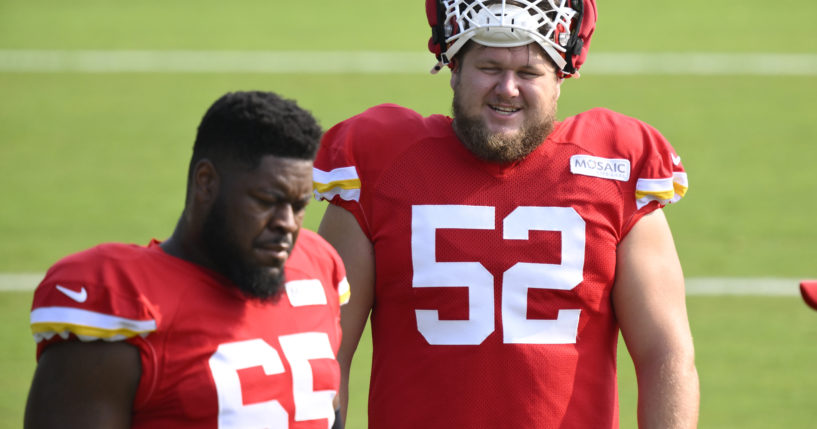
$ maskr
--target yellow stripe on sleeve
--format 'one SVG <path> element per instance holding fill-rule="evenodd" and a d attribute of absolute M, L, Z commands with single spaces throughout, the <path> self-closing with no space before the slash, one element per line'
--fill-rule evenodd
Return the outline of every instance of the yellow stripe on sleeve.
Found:
<path fill-rule="evenodd" d="M 360 180 L 354 167 L 340 167 L 327 172 L 314 167 L 313 170 L 313 186 L 315 197 L 319 199 L 331 200 L 335 196 L 339 196 L 343 199 L 349 201 L 359 201 L 361 184 Z"/>
<path fill-rule="evenodd" d="M 340 304 L 343 305 L 347 304 L 350 300 L 351 294 L 350 286 L 346 277 L 345 277 L 338 283 L 338 289 Z"/>
<path fill-rule="evenodd" d="M 98 339 L 105 340 L 120 340 L 150 333 L 157 329 L 156 321 L 151 319 L 145 320 L 130 319 L 69 307 L 41 307 L 32 311 L 30 316 L 31 330 L 37 342 L 59 335 L 66 338 L 68 334 L 73 334 L 83 340 L 89 341 Z"/>
<path fill-rule="evenodd" d="M 334 181 L 327 183 L 321 183 L 313 181 L 313 186 L 314 190 L 321 194 L 326 193 L 335 188 L 340 189 L 350 190 L 355 189 L 360 189 L 360 179 L 351 179 L 347 180 Z"/>
<path fill-rule="evenodd" d="M 656 201 L 663 205 L 677 202 L 686 194 L 688 187 L 687 174 L 682 172 L 675 172 L 672 177 L 657 179 L 638 179 L 636 184 L 635 197 L 637 206 L 639 209 L 653 201 Z"/>

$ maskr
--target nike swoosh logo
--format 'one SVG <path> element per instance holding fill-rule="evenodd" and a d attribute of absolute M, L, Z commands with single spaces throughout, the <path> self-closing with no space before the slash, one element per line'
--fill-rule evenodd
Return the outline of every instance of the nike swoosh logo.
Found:
<path fill-rule="evenodd" d="M 81 287 L 80 291 L 75 291 L 60 285 L 56 285 L 57 290 L 61 292 L 71 299 L 79 303 L 84 303 L 87 299 L 87 292 L 85 287 Z"/>
<path fill-rule="evenodd" d="M 681 157 L 673 154 L 671 154 L 672 161 L 674 165 L 676 165 L 680 164 L 681 160 Z"/>

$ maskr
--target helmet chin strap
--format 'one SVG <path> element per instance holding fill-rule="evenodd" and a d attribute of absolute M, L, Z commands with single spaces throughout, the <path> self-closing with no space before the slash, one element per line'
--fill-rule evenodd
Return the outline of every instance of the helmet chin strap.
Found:
<path fill-rule="evenodd" d="M 456 40 L 446 51 L 441 54 L 441 60 L 431 69 L 430 74 L 437 74 L 442 68 L 450 63 L 451 59 L 449 55 L 452 57 L 470 40 L 474 37 L 475 33 L 469 33 L 471 34 L 464 35 Z"/>
<path fill-rule="evenodd" d="M 563 70 L 567 64 L 565 60 L 554 48 L 549 45 L 544 45 L 540 43 L 540 45 L 557 66 L 558 70 Z"/>

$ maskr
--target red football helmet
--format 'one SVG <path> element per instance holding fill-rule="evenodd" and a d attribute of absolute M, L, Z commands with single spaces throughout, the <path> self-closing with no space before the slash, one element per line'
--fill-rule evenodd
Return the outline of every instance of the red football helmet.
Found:
<path fill-rule="evenodd" d="M 522 46 L 532 42 L 537 42 L 557 66 L 563 78 L 574 75 L 585 61 L 597 18 L 595 0 L 426 0 L 426 14 L 433 33 L 428 43 L 429 51 L 435 54 L 439 61 L 431 73 L 436 73 L 451 60 L 467 41 L 472 40 L 485 46 L 498 47 Z"/>
<path fill-rule="evenodd" d="M 800 284 L 800 289 L 802 297 L 806 303 L 810 307 L 817 310 L 817 280 L 803 280 Z"/>

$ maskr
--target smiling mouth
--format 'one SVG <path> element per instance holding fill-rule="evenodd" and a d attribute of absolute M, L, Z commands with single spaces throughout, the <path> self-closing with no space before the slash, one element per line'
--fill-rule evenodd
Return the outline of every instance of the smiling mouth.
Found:
<path fill-rule="evenodd" d="M 521 108 L 512 106 L 493 105 L 489 105 L 490 108 L 494 111 L 501 114 L 508 115 L 515 113 L 521 110 Z"/>

